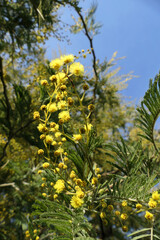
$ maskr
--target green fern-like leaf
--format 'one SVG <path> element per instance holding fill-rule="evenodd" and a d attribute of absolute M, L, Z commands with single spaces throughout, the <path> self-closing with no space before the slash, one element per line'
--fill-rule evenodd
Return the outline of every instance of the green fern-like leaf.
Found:
<path fill-rule="evenodd" d="M 141 101 L 141 106 L 137 109 L 138 113 L 139 113 L 137 118 L 136 119 L 138 127 L 144 132 L 140 136 L 148 140 L 153 143 L 153 144 L 157 152 L 158 150 L 158 149 L 155 143 L 153 132 L 155 125 L 157 119 L 160 113 L 160 74 L 158 75 L 157 75 L 154 82 L 152 83 L 150 83 L 150 87 L 146 93 L 142 102 Z"/>

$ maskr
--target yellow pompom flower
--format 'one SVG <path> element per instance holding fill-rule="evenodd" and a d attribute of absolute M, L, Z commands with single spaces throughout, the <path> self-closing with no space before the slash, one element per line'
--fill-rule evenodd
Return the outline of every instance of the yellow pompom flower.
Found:
<path fill-rule="evenodd" d="M 77 197 L 80 198 L 84 198 L 85 194 L 82 190 L 78 190 L 76 193 Z"/>
<path fill-rule="evenodd" d="M 98 183 L 98 179 L 95 177 L 93 177 L 91 181 L 92 184 L 95 185 Z"/>
<path fill-rule="evenodd" d="M 57 84 L 60 85 L 60 84 L 64 84 L 68 78 L 67 78 L 65 73 L 61 72 L 59 72 L 59 73 L 55 75 L 57 80 Z"/>
<path fill-rule="evenodd" d="M 146 211 L 145 218 L 148 220 L 152 220 L 153 218 L 153 214 L 148 211 Z"/>
<path fill-rule="evenodd" d="M 47 108 L 48 112 L 51 112 L 52 113 L 58 110 L 57 105 L 56 107 L 56 103 L 50 103 L 52 104 L 47 104 Z"/>
<path fill-rule="evenodd" d="M 37 233 L 37 229 L 34 229 L 33 233 L 34 232 L 35 235 Z"/>
<path fill-rule="evenodd" d="M 44 197 L 47 197 L 47 194 L 46 193 L 42 193 L 43 198 Z"/>
<path fill-rule="evenodd" d="M 65 184 L 64 180 L 59 179 L 55 184 L 54 187 L 55 188 L 57 193 L 61 193 L 65 188 Z"/>
<path fill-rule="evenodd" d="M 55 135 L 56 138 L 58 138 L 63 134 L 60 132 L 56 132 Z"/>
<path fill-rule="evenodd" d="M 52 60 L 49 65 L 51 69 L 52 68 L 56 70 L 59 70 L 63 64 L 63 61 L 62 60 L 57 58 L 57 59 Z"/>
<path fill-rule="evenodd" d="M 128 232 L 128 227 L 124 225 L 125 226 L 122 226 L 123 233 L 124 232 Z"/>
<path fill-rule="evenodd" d="M 38 155 L 43 155 L 44 154 L 44 150 L 43 149 L 39 149 L 38 151 Z"/>
<path fill-rule="evenodd" d="M 63 109 L 67 106 L 67 102 L 62 100 L 59 102 L 58 103 L 58 109 Z"/>
<path fill-rule="evenodd" d="M 55 156 L 60 156 L 64 151 L 64 149 L 60 148 L 58 148 L 54 153 Z"/>
<path fill-rule="evenodd" d="M 33 119 L 36 120 L 40 118 L 40 113 L 37 111 L 36 110 L 33 114 Z"/>
<path fill-rule="evenodd" d="M 120 217 L 121 217 L 122 220 L 126 220 L 128 217 L 129 216 L 125 213 L 122 213 Z"/>
<path fill-rule="evenodd" d="M 74 134 L 73 137 L 75 141 L 79 141 L 82 140 L 82 135 L 80 134 Z"/>
<path fill-rule="evenodd" d="M 41 174 L 42 172 L 42 170 L 38 170 L 38 174 Z"/>
<path fill-rule="evenodd" d="M 42 86 L 44 86 L 48 85 L 48 81 L 46 80 L 41 80 L 41 82 L 40 82 Z"/>
<path fill-rule="evenodd" d="M 120 211 L 115 211 L 115 215 L 118 216 L 120 215 Z"/>
<path fill-rule="evenodd" d="M 148 203 L 149 207 L 151 208 L 155 208 L 157 206 L 157 202 L 155 201 L 151 198 L 149 202 Z"/>
<path fill-rule="evenodd" d="M 57 199 L 58 197 L 57 193 L 56 195 L 55 193 L 53 196 L 54 199 Z"/>
<path fill-rule="evenodd" d="M 64 162 L 63 164 L 62 162 L 58 164 L 58 166 L 60 169 L 63 168 L 64 164 Z"/>
<path fill-rule="evenodd" d="M 38 127 L 37 127 L 40 132 L 46 132 L 47 131 L 47 127 L 43 124 L 39 124 Z"/>
<path fill-rule="evenodd" d="M 72 207 L 77 208 L 81 207 L 84 202 L 82 199 L 75 195 L 75 197 L 74 195 L 71 199 L 71 203 L 70 201 Z"/>
<path fill-rule="evenodd" d="M 53 141 L 53 137 L 50 135 L 46 135 L 46 136 L 45 140 L 47 144 L 51 144 Z"/>
<path fill-rule="evenodd" d="M 108 207 L 107 207 L 109 211 L 112 211 L 114 209 L 113 205 L 108 205 Z"/>
<path fill-rule="evenodd" d="M 74 61 L 74 57 L 71 53 L 70 55 L 65 55 L 61 57 L 62 61 L 66 64 L 70 63 Z"/>
<path fill-rule="evenodd" d="M 136 209 L 139 210 L 142 208 L 142 205 L 139 203 L 136 204 Z"/>
<path fill-rule="evenodd" d="M 106 208 L 107 207 L 107 203 L 106 202 L 102 202 L 101 206 L 102 204 L 102 208 Z"/>
<path fill-rule="evenodd" d="M 160 193 L 159 195 L 158 191 L 156 191 L 152 193 L 152 199 L 155 200 L 159 200 L 160 197 Z"/>
<path fill-rule="evenodd" d="M 57 78 L 56 79 L 56 75 L 52 75 L 49 79 L 51 80 L 49 81 L 56 82 Z"/>
<path fill-rule="evenodd" d="M 75 178 L 76 176 L 75 172 L 73 171 L 71 171 L 70 176 L 70 178 Z"/>
<path fill-rule="evenodd" d="M 70 72 L 75 75 L 78 76 L 82 76 L 84 73 L 84 67 L 81 63 L 77 62 L 79 63 L 75 63 L 71 64 L 70 68 Z"/>
<path fill-rule="evenodd" d="M 63 111 L 59 113 L 58 118 L 62 119 L 65 123 L 66 122 L 70 120 L 70 116 L 69 111 Z"/>
<path fill-rule="evenodd" d="M 47 168 L 48 168 L 50 164 L 48 162 L 44 162 L 46 163 L 43 163 L 42 167 L 46 169 Z"/>
<path fill-rule="evenodd" d="M 105 212 L 101 212 L 100 215 L 101 219 L 102 219 L 106 218 L 106 213 Z"/>
<path fill-rule="evenodd" d="M 35 240 L 39 240 L 39 235 L 38 237 L 37 235 Z"/>
<path fill-rule="evenodd" d="M 57 144 L 56 140 L 55 142 L 54 140 L 51 145 L 54 146 L 58 145 Z"/>
<path fill-rule="evenodd" d="M 127 201 L 123 201 L 122 204 L 123 207 L 126 207 L 127 205 Z"/>

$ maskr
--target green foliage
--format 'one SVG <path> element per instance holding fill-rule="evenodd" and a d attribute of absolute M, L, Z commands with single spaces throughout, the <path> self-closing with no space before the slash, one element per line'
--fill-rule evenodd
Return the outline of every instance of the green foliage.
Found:
<path fill-rule="evenodd" d="M 91 230 L 91 224 L 89 224 L 87 220 L 84 216 L 84 215 L 83 211 L 79 210 L 75 212 L 70 209 L 63 204 L 47 200 L 37 200 L 35 204 L 32 206 L 37 209 L 33 212 L 33 216 L 37 216 L 37 220 L 36 218 L 33 222 L 38 224 L 42 224 L 43 226 L 47 226 L 47 228 L 54 230 L 53 236 L 52 240 L 53 239 L 87 239 L 95 239 L 93 238 L 87 238 L 90 236 L 88 235 Z"/>
<path fill-rule="evenodd" d="M 139 135 L 153 143 L 154 147 L 158 153 L 158 149 L 155 142 L 154 137 L 154 130 L 155 124 L 160 112 L 160 90 L 159 92 L 160 86 L 160 75 L 157 75 L 155 78 L 154 82 L 152 84 L 152 80 L 150 83 L 150 86 L 144 97 L 143 101 L 141 102 L 141 106 L 137 109 L 139 114 L 136 120 L 138 124 L 138 126 L 143 132 L 143 134 Z"/>

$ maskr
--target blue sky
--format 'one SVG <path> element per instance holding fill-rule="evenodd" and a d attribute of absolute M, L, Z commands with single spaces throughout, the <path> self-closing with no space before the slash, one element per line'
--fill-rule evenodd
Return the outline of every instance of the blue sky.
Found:
<path fill-rule="evenodd" d="M 102 24 L 99 35 L 95 36 L 94 41 L 94 46 L 97 58 L 102 62 L 107 57 L 108 61 L 114 52 L 118 51 L 118 57 L 127 57 L 124 59 L 119 61 L 118 64 L 121 68 L 120 74 L 125 74 L 133 71 L 135 76 L 139 76 L 133 79 L 128 82 L 128 88 L 123 91 L 123 95 L 138 103 L 148 88 L 149 79 L 154 77 L 160 70 L 160 26 L 160 0 L 97 0 L 98 6 L 96 14 L 96 20 Z M 74 35 L 69 35 L 72 44 L 68 46 L 66 42 L 59 42 L 52 38 L 46 43 L 47 51 L 46 55 L 48 59 L 53 59 L 53 52 L 59 48 L 66 53 L 71 53 L 76 54 L 79 50 L 83 49 L 87 50 L 89 47 L 89 42 L 82 32 L 80 34 Z M 70 24 L 73 23 L 70 13 L 74 13 L 68 9 L 65 9 L 61 11 L 64 21 Z M 81 2 L 81 6 L 86 10 L 91 6 L 92 0 L 86 0 Z M 86 63 L 87 65 L 91 64 L 88 59 Z"/>

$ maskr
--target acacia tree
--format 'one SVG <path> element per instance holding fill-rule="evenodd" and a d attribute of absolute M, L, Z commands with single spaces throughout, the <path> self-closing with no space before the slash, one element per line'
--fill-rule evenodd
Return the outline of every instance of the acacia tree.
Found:
<path fill-rule="evenodd" d="M 116 72 L 106 72 L 113 64 L 114 55 L 112 61 L 97 64 L 93 43 L 92 33 L 98 28 L 94 24 L 93 14 L 95 8 L 89 11 L 88 15 L 84 18 L 77 1 L 42 1 L 11 2 L 4 1 L 2 12 L 7 20 L 4 25 L 6 29 L 2 29 L 2 48 L 5 54 L 9 54 L 16 68 L 9 70 L 8 66 L 12 62 L 7 62 L 6 67 L 1 68 L 2 95 L 1 102 L 1 127 L 2 131 L 1 166 L 2 209 L 1 213 L 2 221 L 1 238 L 23 239 L 26 230 L 26 238 L 53 238 L 54 234 L 56 239 L 61 239 L 65 233 L 66 226 L 68 226 L 67 235 L 69 239 L 80 236 L 84 238 L 100 236 L 103 238 L 116 235 L 115 226 L 112 222 L 106 228 L 107 220 L 104 212 L 99 216 L 101 209 L 106 208 L 106 199 L 102 200 L 102 194 L 104 190 L 104 180 L 107 176 L 107 184 L 112 190 L 113 174 L 117 165 L 113 163 L 113 170 L 110 163 L 114 149 L 110 150 L 106 162 L 106 150 L 103 145 L 110 139 L 119 139 L 119 129 L 125 127 L 130 115 L 130 108 L 122 106 L 117 93 L 120 86 L 109 81 Z M 87 53 L 91 53 L 93 57 L 93 74 L 91 78 L 82 74 L 78 75 L 74 72 L 76 64 L 71 67 L 72 77 L 66 69 L 67 63 L 69 67 L 74 58 L 71 54 L 70 62 L 60 59 L 70 83 L 65 92 L 65 84 L 61 85 L 62 78 L 58 77 L 59 85 L 54 96 L 50 95 L 58 81 L 53 77 L 58 71 L 43 59 L 43 51 L 36 42 L 43 43 L 50 31 L 56 35 L 55 27 L 51 28 L 51 24 L 56 23 L 57 8 L 53 17 L 51 10 L 54 4 L 69 4 L 75 9 L 79 16 L 79 28 L 84 30 L 89 40 L 91 49 L 85 53 L 84 50 L 78 57 L 86 57 Z M 60 134 L 63 126 L 64 141 L 58 140 L 59 147 L 64 143 L 69 164 L 62 164 L 59 152 L 55 153 L 59 148 L 45 144 L 52 140 L 47 131 L 42 130 L 40 125 L 37 131 L 37 124 L 35 120 L 39 118 L 39 113 L 35 113 L 33 120 L 32 113 L 39 108 L 48 114 L 49 119 L 41 119 L 46 122 L 52 120 L 54 126 L 45 126 Z M 79 201 L 78 208 L 75 202 L 77 197 L 78 188 L 74 190 L 75 186 L 71 183 L 67 183 L 68 194 L 60 194 L 59 200 L 54 192 L 60 182 L 62 189 L 67 181 L 66 174 L 61 180 L 57 172 L 65 169 L 67 165 L 69 174 L 73 167 L 72 177 L 74 174 L 76 178 L 74 183 L 81 187 L 81 180 L 86 188 L 85 200 L 83 190 L 78 193 L 82 196 Z M 45 213 L 38 221 L 42 224 L 37 231 L 35 223 L 28 224 L 29 215 L 33 203 L 38 196 L 40 200 L 38 204 L 42 205 L 35 214 Z M 42 180 L 37 173 L 46 159 L 50 158 L 50 170 L 43 172 Z M 61 109 L 72 106 L 70 119 L 63 123 L 63 118 L 67 119 L 64 113 L 59 117 Z M 85 211 L 86 219 L 80 205 L 86 201 L 87 206 L 94 211 Z M 57 94 L 65 95 L 69 89 L 70 99 L 66 94 L 67 104 Z M 97 163 L 102 168 L 101 179 L 97 181 L 98 171 Z M 45 150 L 43 150 L 43 141 L 39 137 L 38 130 L 43 132 Z M 6 44 L 11 44 L 10 52 L 6 51 Z M 74 197 L 71 205 L 73 209 L 70 209 L 70 194 Z M 49 201 L 41 200 L 41 194 L 49 199 Z M 52 216 L 45 212 L 47 204 L 47 211 L 53 210 Z M 90 231 L 94 227 L 99 229 L 90 235 Z M 27 25 L 25 21 L 32 18 L 32 23 Z M 109 204 L 108 212 L 112 210 L 113 204 Z M 55 101 L 51 111 L 47 108 Z M 73 26 L 71 31 L 80 31 Z M 13 22 L 12 29 L 9 28 L 9 23 Z M 105 130 L 104 138 L 99 136 Z M 117 228 L 118 236 L 123 235 Z M 57 209 L 62 212 L 57 217 Z M 24 28 L 25 36 L 20 34 Z M 49 20 L 47 22 L 48 13 L 51 13 Z M 67 213 L 71 210 L 71 214 L 68 218 Z M 73 133 L 73 125 L 77 132 Z M 59 125 L 59 131 L 54 127 Z M 49 165 L 44 163 L 44 169 Z M 84 68 L 80 64 L 82 73 Z M 49 219 L 42 219 L 44 215 Z M 46 78 L 47 82 L 40 81 Z M 91 223 L 86 223 L 89 218 Z M 113 202 L 109 197 L 109 203 Z M 57 218 L 53 222 L 53 216 Z M 56 181 L 62 180 L 55 185 Z M 24 63 L 27 53 L 28 57 Z M 25 87 L 28 80 L 29 85 Z M 40 84 L 40 95 L 38 94 Z M 85 137 L 88 144 L 84 142 Z M 127 119 L 124 113 L 128 114 Z M 49 83 L 49 87 L 44 85 Z M 29 233 L 27 229 L 29 225 Z"/>

